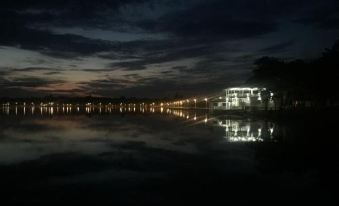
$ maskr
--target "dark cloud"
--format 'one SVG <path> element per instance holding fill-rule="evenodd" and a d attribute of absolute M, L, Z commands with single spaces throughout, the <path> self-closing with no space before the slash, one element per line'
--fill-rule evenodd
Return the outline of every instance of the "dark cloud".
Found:
<path fill-rule="evenodd" d="M 147 60 L 142 60 L 138 61 L 132 61 L 126 62 L 114 63 L 108 66 L 113 67 L 122 67 L 126 69 L 127 70 L 132 70 L 130 71 L 137 70 L 143 70 L 147 68 L 145 65 L 147 63 L 149 63 L 145 61 Z"/>
<path fill-rule="evenodd" d="M 0 45 L 20 47 L 24 49 L 33 50 L 52 56 L 62 58 L 73 58 L 78 56 L 89 55 L 99 52 L 114 50 L 117 46 L 115 42 L 112 42 L 87 38 L 79 35 L 69 34 L 55 34 L 47 29 L 33 27 L 37 24 L 47 23 L 49 25 L 53 25 L 56 20 L 67 24 L 67 18 L 72 19 L 87 18 L 85 14 L 87 13 L 90 6 L 80 6 L 87 3 L 78 3 L 81 1 L 57 1 L 53 3 L 49 1 L 35 1 L 26 3 L 15 1 L 11 2 L 5 1 L 0 9 L 0 26 L 3 32 L 0 33 Z M 96 8 L 93 3 L 91 8 Z M 75 16 L 67 16 L 70 14 Z M 112 1 L 112 4 L 117 3 Z M 70 12 L 68 15 L 66 11 Z"/>
<path fill-rule="evenodd" d="M 90 55 L 98 52 L 114 50 L 115 46 L 112 42 L 110 42 L 99 40 L 94 40 L 79 36 L 70 34 L 66 35 L 61 35 L 53 34 L 47 31 L 40 31 L 31 29 L 23 28 L 19 28 L 13 29 L 12 25 L 7 25 L 9 26 L 4 28 L 5 32 L 0 33 L 0 44 L 8 46 L 16 46 L 25 49 L 38 51 L 44 54 L 60 58 L 73 58 L 79 56 Z"/>
<path fill-rule="evenodd" d="M 260 50 L 261 52 L 274 53 L 284 51 L 289 47 L 293 46 L 294 43 L 296 43 L 292 40 L 289 41 L 280 43 L 279 43 L 268 47 Z"/>
<path fill-rule="evenodd" d="M 207 18 L 214 18 L 213 16 L 204 18 L 197 14 L 197 17 L 193 15 L 192 19 L 188 19 L 185 23 L 185 20 L 179 18 L 166 20 L 160 25 L 149 23 L 144 23 L 144 28 L 149 29 L 154 28 L 158 28 L 157 32 L 172 32 L 178 36 L 182 38 L 196 38 L 201 39 L 205 41 L 216 41 L 237 39 L 248 38 L 272 32 L 276 30 L 277 26 L 274 22 L 262 22 L 239 20 L 232 20 L 227 17 L 220 17 L 219 21 L 212 22 Z M 199 17 L 199 19 L 195 19 Z"/>
<path fill-rule="evenodd" d="M 300 12 L 299 8 L 308 6 L 311 3 L 316 3 L 314 0 L 308 1 L 304 0 L 298 1 L 286 0 L 271 1 L 261 0 L 257 1 L 241 0 L 231 0 L 227 1 L 219 0 L 213 0 L 195 4 L 186 9 L 172 12 L 163 16 L 159 19 L 140 21 L 138 25 L 144 29 L 159 32 L 168 32 L 184 38 L 202 39 L 206 41 L 215 41 L 248 38 L 276 31 L 278 27 L 278 22 L 285 18 L 295 15 L 296 12 Z"/>
<path fill-rule="evenodd" d="M 206 56 L 223 51 L 224 52 L 231 52 L 235 49 L 225 47 L 220 45 L 212 44 L 201 44 L 195 45 L 187 44 L 187 42 L 181 42 L 180 46 L 174 47 L 167 47 L 166 43 L 163 45 L 158 45 L 154 53 L 154 49 L 144 55 L 140 56 L 136 59 L 130 61 L 126 61 L 115 63 L 110 64 L 109 67 L 121 67 L 127 70 L 143 70 L 147 68 L 147 65 L 155 64 L 159 64 L 163 63 L 176 61 L 193 58 L 198 58 Z"/>
<path fill-rule="evenodd" d="M 18 69 L 16 68 L 11 70 L 13 71 L 24 72 L 41 71 L 55 71 L 57 70 L 58 72 L 58 69 L 43 67 L 27 67 Z"/>
<path fill-rule="evenodd" d="M 317 5 L 317 6 L 312 7 L 304 14 L 300 17 L 296 18 L 295 22 L 302 23 L 308 25 L 314 25 L 322 29 L 328 30 L 329 29 L 339 29 L 339 1 L 337 0 L 329 0 L 325 1 L 319 1 Z"/>
<path fill-rule="evenodd" d="M 139 75 L 141 74 L 133 73 L 135 74 L 127 74 L 123 76 L 130 79 L 138 79 L 143 78 Z"/>
<path fill-rule="evenodd" d="M 151 0 L 104 1 L 94 2 L 85 2 L 79 0 L 61 1 L 30 1 L 26 2 L 8 1 L 3 2 L 0 17 L 0 24 L 4 31 L 0 36 L 0 44 L 15 46 L 19 44 L 21 48 L 38 50 L 46 54 L 62 58 L 71 58 L 81 55 L 89 55 L 97 52 L 121 49 L 116 43 L 90 39 L 78 35 L 64 34 L 55 34 L 36 25 L 71 27 L 73 26 L 82 27 L 104 28 L 110 30 L 116 30 L 123 25 L 123 27 L 140 28 L 152 32 L 164 32 L 173 34 L 179 37 L 195 39 L 202 38 L 206 41 L 226 40 L 253 37 L 275 31 L 277 27 L 276 20 L 284 17 L 279 15 L 293 13 L 299 6 L 303 6 L 310 1 L 249 1 L 245 0 L 237 1 L 225 1 L 217 0 L 205 2 L 199 1 L 190 1 L 191 6 L 184 9 L 174 9 L 168 13 L 164 12 L 159 18 L 145 19 L 138 21 L 129 20 L 128 17 L 120 16 L 119 8 L 123 6 L 127 7 L 137 3 L 143 3 L 151 8 L 156 3 Z M 178 2 L 160 1 L 161 3 L 175 7 Z M 144 42 L 154 48 L 152 42 Z"/>
<path fill-rule="evenodd" d="M 12 73 L 13 72 L 6 69 L 2 68 L 0 68 L 0 82 L 3 77 Z"/>
<path fill-rule="evenodd" d="M 233 84 L 238 84 L 245 80 L 249 74 L 252 62 L 263 54 L 286 55 L 302 49 L 305 34 L 311 40 L 315 48 L 323 48 L 339 34 L 338 1 L 334 0 L 227 0 L 189 0 L 185 1 L 175 0 L 103 0 L 93 1 L 71 0 L 56 0 L 52 1 L 34 0 L 21 1 L 17 0 L 3 0 L 0 9 L 0 40 L 1 52 L 9 51 L 15 47 L 18 55 L 23 50 L 39 52 L 41 54 L 17 62 L 7 63 L 0 62 L 0 94 L 10 93 L 21 94 L 30 89 L 61 83 L 69 83 L 64 80 L 54 80 L 50 78 L 57 74 L 63 75 L 69 71 L 82 73 L 79 89 L 73 89 L 72 92 L 77 93 L 84 91 L 99 95 L 115 96 L 120 95 L 143 95 L 148 96 L 167 95 L 175 93 L 201 93 L 201 90 L 215 91 Z M 25 76 L 27 72 L 44 74 L 49 79 Z M 89 81 L 83 81 L 84 72 L 96 75 L 97 79 L 89 77 Z M 56 89 L 52 92 L 65 93 L 72 90 Z M 56 58 L 62 63 L 56 66 L 50 62 Z M 321 35 L 323 31 L 329 32 L 326 38 Z M 9 78 L 15 72 L 17 76 Z M 107 32 L 104 37 L 100 34 Z M 162 38 L 157 39 L 154 34 Z"/>
<path fill-rule="evenodd" d="M 47 92 L 41 91 L 37 91 L 31 90 L 37 88 L 44 87 L 48 86 L 52 84 L 57 84 L 64 83 L 64 81 L 62 80 L 58 80 L 42 78 L 34 77 L 22 77 L 12 78 L 10 79 L 3 76 L 0 76 L 0 96 L 4 97 L 5 96 L 16 96 L 20 97 L 37 96 L 41 96 L 50 94 Z"/>
<path fill-rule="evenodd" d="M 10 87 L 8 88 L 15 87 L 38 87 L 47 86 L 51 84 L 65 83 L 61 80 L 46 79 L 35 77 L 18 77 L 16 78 L 6 79 L 4 78 L 0 80 L 0 85 L 4 87 Z"/>
<path fill-rule="evenodd" d="M 59 69 L 54 68 L 42 67 L 24 67 L 24 68 L 17 69 L 19 68 L 11 68 L 10 70 L 7 68 L 2 68 L 4 71 L 0 71 L 0 77 L 1 75 L 4 82 L 5 77 L 9 76 L 10 75 L 20 76 L 21 73 L 32 72 L 41 72 L 45 75 L 49 75 L 62 74 L 62 72 L 66 71 L 66 70 L 58 68 Z M 17 82 L 15 81 L 19 79 L 14 79 L 14 82 Z M 23 79 L 25 79 L 24 77 Z M 1 70 L 1 67 L 0 69 Z"/>
<path fill-rule="evenodd" d="M 4 0 L 0 9 L 0 11 L 15 11 L 18 17 L 26 17 L 23 20 L 29 21 L 35 23 L 47 23 L 51 24 L 72 25 L 77 25 L 81 24 L 82 26 L 91 25 L 97 25 L 103 24 L 107 25 L 107 12 L 117 11 L 121 6 L 128 4 L 145 2 L 145 0 L 99 0 L 95 1 L 69 0 L 56 0 L 52 1 L 36 0 L 21 1 L 17 0 Z"/>
<path fill-rule="evenodd" d="M 80 88 L 81 88 L 85 90 L 92 94 L 99 94 L 104 95 L 106 92 L 106 95 L 109 91 L 110 95 L 117 95 L 113 93 L 115 92 L 124 89 L 130 85 L 135 83 L 135 81 L 128 79 L 118 79 L 110 77 L 102 79 L 96 80 L 95 80 L 88 82 L 83 82 L 79 83 Z"/>
<path fill-rule="evenodd" d="M 53 75 L 60 74 L 63 72 L 59 71 L 51 71 L 53 72 L 49 72 L 43 73 L 46 75 Z"/>
<path fill-rule="evenodd" d="M 159 75 L 155 75 L 150 77 L 143 77 L 138 74 L 125 75 L 125 80 L 110 77 L 88 82 L 82 82 L 81 85 L 83 89 L 94 94 L 100 94 L 104 96 L 134 96 L 141 97 L 146 96 L 151 97 L 155 97 L 159 96 L 164 97 L 171 97 L 177 94 L 184 95 L 193 95 L 195 94 L 206 95 L 210 92 L 216 93 L 221 90 L 226 86 L 233 86 L 238 84 L 245 80 L 248 76 L 248 69 L 251 65 L 245 63 L 240 66 L 224 58 L 212 56 L 195 64 L 192 68 L 184 66 L 171 67 L 171 70 L 161 71 Z M 180 75 L 175 75 L 174 73 L 180 71 Z M 224 66 L 226 61 L 229 66 Z"/>

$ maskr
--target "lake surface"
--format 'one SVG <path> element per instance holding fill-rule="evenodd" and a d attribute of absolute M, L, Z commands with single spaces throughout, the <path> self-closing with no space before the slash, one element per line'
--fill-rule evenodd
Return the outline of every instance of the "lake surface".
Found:
<path fill-rule="evenodd" d="M 337 190 L 332 188 L 339 185 L 339 148 L 336 121 L 316 118 L 297 120 L 274 121 L 237 116 L 214 115 L 206 110 L 183 110 L 159 108 L 140 109 L 128 108 L 115 109 L 103 108 L 90 109 L 86 108 L 31 108 L 3 108 L 0 112 L 0 175 L 2 202 L 47 202 L 51 203 L 76 202 L 109 202 L 119 205 L 170 205 L 182 203 L 193 204 L 245 203 L 264 202 L 287 203 L 291 201 L 303 203 L 317 203 L 325 205 L 337 205 Z"/>

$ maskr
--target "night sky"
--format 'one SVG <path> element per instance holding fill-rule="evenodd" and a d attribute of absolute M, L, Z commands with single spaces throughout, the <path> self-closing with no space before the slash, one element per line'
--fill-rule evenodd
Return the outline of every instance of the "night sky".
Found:
<path fill-rule="evenodd" d="M 98 0 L 94 1 L 72 0 L 56 0 L 52 1 L 40 0 L 2 0 L 0 8 L 0 96 L 11 96 L 16 97 L 54 95 L 91 95 L 115 97 L 123 96 L 154 97 L 172 96 L 177 93 L 183 95 L 197 95 L 217 92 L 228 86 L 241 85 L 251 74 L 254 60 L 263 56 L 312 59 L 320 55 L 325 48 L 331 47 L 339 36 L 339 1 L 335 0 L 124 0 Z"/>

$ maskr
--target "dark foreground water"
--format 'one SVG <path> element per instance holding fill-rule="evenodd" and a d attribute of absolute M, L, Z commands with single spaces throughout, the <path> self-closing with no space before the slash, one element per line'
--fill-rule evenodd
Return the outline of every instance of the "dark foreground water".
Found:
<path fill-rule="evenodd" d="M 84 108 L 62 109 L 41 108 L 31 109 L 16 108 L 6 109 L 0 110 L 0 170 L 1 202 L 45 202 L 49 204 L 55 203 L 88 202 L 97 203 L 108 202 L 117 205 L 149 205 L 204 204 L 209 205 L 230 203 L 234 204 L 247 203 L 252 205 L 256 203 L 284 204 L 291 203 L 317 203 L 323 205 L 338 205 L 339 165 L 338 125 L 334 119 L 317 117 L 295 120 L 273 121 L 235 116 L 215 116 L 205 111 L 188 111 L 161 109 L 136 110 L 132 109 L 90 111 Z"/>

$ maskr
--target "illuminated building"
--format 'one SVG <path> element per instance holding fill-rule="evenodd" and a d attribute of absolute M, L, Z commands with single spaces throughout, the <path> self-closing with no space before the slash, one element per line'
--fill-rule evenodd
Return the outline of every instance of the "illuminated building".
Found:
<path fill-rule="evenodd" d="M 234 87 L 232 88 L 228 88 L 224 90 L 222 95 L 216 98 L 210 100 L 210 108 L 216 110 L 262 110 L 266 108 L 269 109 L 273 109 L 274 107 L 273 96 L 273 92 L 268 92 L 266 88 L 261 88 L 239 87 Z"/>

